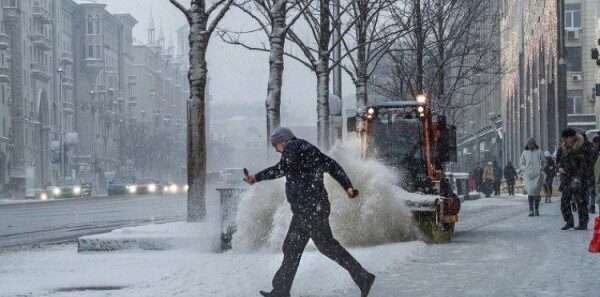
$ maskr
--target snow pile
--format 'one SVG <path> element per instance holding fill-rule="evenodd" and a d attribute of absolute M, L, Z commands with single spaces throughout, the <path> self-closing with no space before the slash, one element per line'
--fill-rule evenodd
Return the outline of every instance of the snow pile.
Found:
<path fill-rule="evenodd" d="M 404 203 L 406 199 L 422 200 L 424 196 L 409 193 L 397 186 L 399 178 L 398 173 L 377 160 L 364 160 L 360 158 L 359 147 L 348 142 L 334 148 L 331 155 L 345 170 L 355 186 L 360 192 L 358 199 L 349 199 L 344 191 L 333 178 L 326 174 L 325 183 L 331 203 L 331 213 L 330 218 L 332 230 L 335 236 L 344 246 L 368 246 L 413 239 L 417 237 L 417 229 L 412 219 L 412 215 Z M 242 197 L 238 206 L 237 221 L 237 231 L 233 239 L 233 249 L 252 250 L 265 248 L 280 249 L 288 229 L 292 214 L 289 206 L 285 198 L 284 179 L 258 183 Z"/>

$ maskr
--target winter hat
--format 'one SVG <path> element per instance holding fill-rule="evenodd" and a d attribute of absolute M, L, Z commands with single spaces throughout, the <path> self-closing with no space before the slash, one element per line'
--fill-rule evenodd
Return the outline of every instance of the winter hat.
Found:
<path fill-rule="evenodd" d="M 272 131 L 272 132 L 270 136 L 270 141 L 272 145 L 272 146 L 276 146 L 278 144 L 294 138 L 295 138 L 295 136 L 290 129 L 283 127 L 279 127 Z"/>
<path fill-rule="evenodd" d="M 562 132 L 561 135 L 563 138 L 572 137 L 576 136 L 577 132 L 572 128 L 568 127 L 569 128 L 565 128 Z"/>

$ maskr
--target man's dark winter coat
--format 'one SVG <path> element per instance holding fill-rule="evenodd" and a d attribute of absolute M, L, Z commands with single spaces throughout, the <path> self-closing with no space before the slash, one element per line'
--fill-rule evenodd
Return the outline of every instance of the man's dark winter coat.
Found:
<path fill-rule="evenodd" d="M 286 145 L 282 153 L 280 162 L 274 166 L 266 169 L 256 174 L 255 177 L 258 182 L 268 180 L 286 177 L 286 195 L 289 203 L 294 214 L 308 214 L 323 211 L 329 214 L 330 208 L 330 203 L 328 199 L 328 195 L 323 182 L 324 173 L 328 173 L 346 190 L 353 186 L 345 172 L 338 163 L 323 153 L 317 148 L 305 140 L 295 138 Z"/>
<path fill-rule="evenodd" d="M 572 149 L 568 150 L 563 146 L 559 148 L 559 152 L 557 152 L 557 166 L 564 169 L 565 174 L 563 174 L 564 182 L 563 190 L 572 194 L 579 194 L 584 195 L 587 191 L 589 184 L 590 175 L 593 170 L 595 164 L 592 163 L 593 158 L 592 157 L 591 145 L 582 138 L 579 134 L 573 145 Z"/>
<path fill-rule="evenodd" d="M 516 169 L 511 165 L 506 165 L 504 169 L 504 176 L 508 183 L 509 182 L 514 182 L 516 178 Z"/>

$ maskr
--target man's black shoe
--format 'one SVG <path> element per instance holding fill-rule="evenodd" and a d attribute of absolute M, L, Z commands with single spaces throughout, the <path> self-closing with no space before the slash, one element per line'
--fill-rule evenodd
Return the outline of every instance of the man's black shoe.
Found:
<path fill-rule="evenodd" d="M 361 291 L 361 296 L 363 297 L 367 297 L 373 284 L 376 276 L 368 272 L 366 272 L 362 279 L 358 282 L 359 287 Z"/>
<path fill-rule="evenodd" d="M 570 229 L 574 227 L 573 225 L 568 224 L 566 225 L 562 228 L 560 229 L 562 230 L 566 230 Z"/>
<path fill-rule="evenodd" d="M 573 229 L 578 230 L 587 230 L 587 226 L 580 226 L 582 225 L 579 226 Z"/>
<path fill-rule="evenodd" d="M 288 293 L 280 293 L 272 291 L 271 292 L 261 291 L 260 290 L 260 294 L 265 297 L 290 297 L 290 294 Z"/>

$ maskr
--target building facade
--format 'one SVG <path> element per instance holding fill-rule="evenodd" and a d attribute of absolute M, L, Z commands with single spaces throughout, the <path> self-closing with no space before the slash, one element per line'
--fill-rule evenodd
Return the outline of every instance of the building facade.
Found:
<path fill-rule="evenodd" d="M 528 139 L 534 137 L 542 150 L 553 152 L 559 142 L 560 131 L 566 124 L 566 101 L 563 94 L 565 86 L 559 79 L 559 51 L 561 47 L 559 29 L 559 19 L 560 11 L 556 1 L 538 0 L 533 1 L 515 0 L 506 0 L 502 2 L 503 10 L 501 28 L 502 63 L 504 75 L 501 82 L 503 128 L 505 136 L 504 149 L 504 160 L 517 163 Z"/>
<path fill-rule="evenodd" d="M 168 159 L 174 149 L 181 160 L 167 160 L 173 163 L 183 163 L 185 156 L 185 105 L 189 94 L 186 77 L 180 63 L 175 61 L 175 49 L 173 45 L 166 46 L 164 33 L 143 48 L 149 52 L 141 61 L 135 55 L 141 50 L 134 46 L 132 31 L 137 22 L 130 14 L 110 14 L 105 5 L 92 1 L 54 0 L 1 0 L 0 11 L 0 194 L 7 197 L 18 198 L 35 195 L 36 190 L 58 182 L 67 177 L 77 177 L 94 183 L 98 192 L 103 192 L 109 173 L 130 172 L 141 166 L 138 149 L 149 143 L 142 137 L 155 137 L 169 144 L 160 160 Z M 139 72 L 138 64 L 148 68 Z"/>
<path fill-rule="evenodd" d="M 487 71 L 473 75 L 472 83 L 465 82 L 464 93 L 467 98 L 472 97 L 467 107 L 460 110 L 460 116 L 453 118 L 457 129 L 458 165 L 452 170 L 468 172 L 478 165 L 500 159 L 503 154 L 503 145 L 504 136 L 502 132 L 501 101 L 500 89 L 501 73 L 500 42 L 501 36 L 500 19 L 501 9 L 499 1 L 488 1 L 486 10 L 488 14 L 481 22 L 476 23 L 475 31 L 484 32 L 472 41 L 476 44 L 484 44 L 489 47 L 485 56 L 490 62 L 484 64 L 488 67 Z M 475 59 L 481 57 L 476 55 Z"/>
<path fill-rule="evenodd" d="M 9 181 L 10 156 L 13 148 L 12 141 L 10 107 L 11 98 L 10 67 L 10 50 L 8 36 L 6 32 L 4 19 L 4 13 L 0 3 L 0 194 L 4 191 Z"/>
<path fill-rule="evenodd" d="M 565 6 L 564 10 L 565 18 L 564 22 L 567 69 L 567 105 L 568 125 L 583 130 L 597 129 L 596 110 L 596 65 L 594 61 L 589 58 L 590 49 L 594 48 L 598 45 L 596 33 L 598 11 L 600 8 L 600 2 L 593 0 L 565 0 Z"/>

